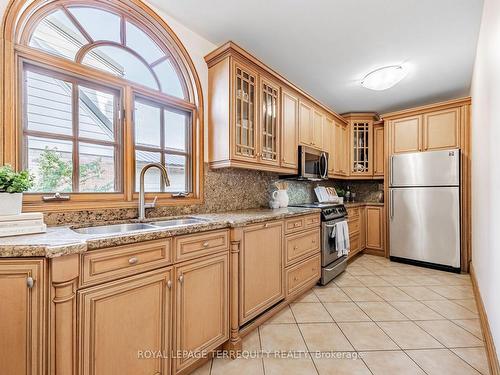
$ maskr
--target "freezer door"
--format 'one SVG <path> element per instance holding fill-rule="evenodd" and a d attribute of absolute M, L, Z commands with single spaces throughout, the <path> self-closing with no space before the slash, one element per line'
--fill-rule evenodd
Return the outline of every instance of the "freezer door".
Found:
<path fill-rule="evenodd" d="M 451 150 L 410 153 L 391 156 L 390 163 L 390 187 L 396 187 L 421 186 L 458 186 L 460 173 L 460 149 L 449 149 Z"/>
<path fill-rule="evenodd" d="M 389 203 L 390 231 L 390 255 L 396 257 L 427 262 L 459 268 L 460 264 L 460 224 L 459 187 L 435 187 L 433 188 L 400 188 L 390 189 Z"/>

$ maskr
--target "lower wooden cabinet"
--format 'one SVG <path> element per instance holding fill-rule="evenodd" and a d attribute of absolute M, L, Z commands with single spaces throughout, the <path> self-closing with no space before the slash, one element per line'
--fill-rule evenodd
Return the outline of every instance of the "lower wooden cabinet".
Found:
<path fill-rule="evenodd" d="M 44 365 L 45 361 L 45 337 L 44 333 L 45 323 L 45 283 L 44 260 L 16 259 L 17 260 L 1 259 L 0 265 L 0 373 L 11 375 L 45 375 Z"/>
<path fill-rule="evenodd" d="M 383 230 L 384 227 L 383 222 L 384 222 L 383 207 L 377 206 L 366 206 L 366 248 L 370 249 L 384 251 Z"/>
<path fill-rule="evenodd" d="M 175 271 L 175 300 L 174 357 L 174 372 L 178 373 L 198 360 L 200 354 L 204 351 L 210 352 L 229 339 L 229 300 L 228 253 L 223 255 L 197 260 L 176 266 Z"/>
<path fill-rule="evenodd" d="M 366 206 L 352 207 L 348 208 L 348 223 L 350 239 L 350 245 L 351 249 L 349 254 L 349 258 L 353 257 L 359 252 L 365 250 L 376 255 L 385 255 L 384 236 L 385 221 L 384 216 L 384 206 L 367 204 Z"/>
<path fill-rule="evenodd" d="M 171 321 L 171 298 L 172 272 L 170 268 L 150 272 L 78 291 L 79 312 L 78 317 L 79 325 L 80 375 L 163 374 L 170 374 L 170 352 L 169 337 Z M 152 357 L 151 353 L 162 353 Z"/>
<path fill-rule="evenodd" d="M 240 297 L 239 320 L 241 326 L 284 298 L 283 261 L 284 244 L 283 239 L 283 221 L 276 221 L 244 227 L 241 234 L 240 255 L 240 262 L 239 293 Z"/>

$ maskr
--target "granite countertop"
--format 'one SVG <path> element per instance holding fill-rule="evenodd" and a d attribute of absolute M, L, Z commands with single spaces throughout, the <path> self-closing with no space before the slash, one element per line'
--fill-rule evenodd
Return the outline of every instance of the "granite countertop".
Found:
<path fill-rule="evenodd" d="M 47 233 L 0 238 L 0 257 L 44 257 L 51 258 L 71 254 L 83 253 L 90 250 L 170 237 L 185 234 L 225 228 L 232 228 L 272 220 L 278 220 L 283 218 L 321 212 L 315 208 L 307 208 L 289 207 L 278 209 L 257 209 L 207 214 L 191 215 L 187 216 L 204 219 L 204 222 L 171 228 L 157 228 L 134 232 L 99 235 L 80 234 L 70 229 L 73 227 L 48 227 Z M 153 218 L 147 221 L 156 221 L 172 219 L 179 217 Z M 124 222 L 109 222 L 95 223 L 95 225 L 102 225 L 124 223 Z"/>
<path fill-rule="evenodd" d="M 364 206 L 384 206 L 384 203 L 382 202 L 350 202 L 344 204 L 346 208 L 352 208 Z"/>

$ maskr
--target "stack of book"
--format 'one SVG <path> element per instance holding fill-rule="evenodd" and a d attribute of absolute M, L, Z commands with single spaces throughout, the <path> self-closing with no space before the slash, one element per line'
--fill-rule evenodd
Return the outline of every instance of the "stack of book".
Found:
<path fill-rule="evenodd" d="M 46 225 L 44 222 L 42 213 L 22 213 L 18 215 L 8 215 L 0 216 L 0 237 L 20 235 L 38 233 L 42 233 L 46 232 Z"/>

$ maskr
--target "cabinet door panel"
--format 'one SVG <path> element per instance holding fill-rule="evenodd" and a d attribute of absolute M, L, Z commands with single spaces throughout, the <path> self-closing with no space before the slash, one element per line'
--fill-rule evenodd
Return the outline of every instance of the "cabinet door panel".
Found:
<path fill-rule="evenodd" d="M 417 152 L 421 150 L 421 140 L 422 116 L 417 116 L 394 120 L 391 122 L 392 142 L 392 153 Z"/>
<path fill-rule="evenodd" d="M 171 302 L 171 294 L 167 284 L 171 277 L 171 270 L 162 269 L 78 291 L 79 305 L 79 317 L 80 363 L 82 375 L 112 375 L 129 374 L 146 375 L 159 373 L 164 374 L 169 373 L 169 366 L 167 357 L 141 358 L 141 351 L 153 350 L 168 354 L 170 349 L 168 344 Z"/>
<path fill-rule="evenodd" d="M 335 171 L 334 167 L 335 163 L 335 145 L 334 134 L 335 130 L 334 125 L 334 121 L 326 116 L 325 118 L 323 129 L 324 140 L 323 144 L 323 148 L 328 154 L 328 173 L 329 177 L 333 177 Z"/>
<path fill-rule="evenodd" d="M 280 135 L 279 128 L 280 89 L 278 84 L 262 78 L 260 86 L 260 96 L 259 96 L 261 112 L 259 131 L 259 138 L 258 142 L 259 146 L 259 151 L 258 155 L 261 163 L 280 166 Z"/>
<path fill-rule="evenodd" d="M 0 352 L 0 373 L 14 375 L 36 374 L 40 375 L 45 374 L 44 365 L 44 307 L 44 260 L 0 260 L 0 333 L 1 337 Z M 28 287 L 27 279 L 31 277 L 34 281 L 33 287 Z"/>
<path fill-rule="evenodd" d="M 229 338 L 229 322 L 228 318 L 229 312 L 228 304 L 229 294 L 228 263 L 228 253 L 206 259 L 193 261 L 176 267 L 176 306 L 174 347 L 177 353 L 189 353 L 193 354 L 213 350 Z M 175 372 L 178 372 L 195 362 L 198 359 L 188 355 L 186 356 L 179 355 L 175 360 Z"/>
<path fill-rule="evenodd" d="M 458 148 L 460 144 L 459 136 L 460 122 L 460 108 L 452 108 L 452 109 L 429 113 L 424 115 L 424 150 L 434 150 L 450 148 Z"/>
<path fill-rule="evenodd" d="M 335 128 L 334 133 L 334 174 L 340 176 L 347 176 L 348 157 L 347 153 L 348 149 L 348 138 L 349 138 L 346 125 L 339 123 L 335 122 L 334 127 Z"/>
<path fill-rule="evenodd" d="M 382 207 L 366 207 L 366 247 L 371 249 L 382 250 L 383 248 L 383 211 Z"/>
<path fill-rule="evenodd" d="M 374 176 L 384 176 L 384 163 L 385 159 L 384 150 L 384 129 L 383 125 L 375 125 L 373 131 L 373 140 L 374 144 L 373 153 L 373 172 Z"/>
<path fill-rule="evenodd" d="M 298 168 L 298 131 L 299 127 L 298 122 L 298 99 L 289 93 L 284 91 L 282 95 L 282 128 L 281 145 L 282 161 L 281 166 L 284 167 L 296 169 Z"/>
<path fill-rule="evenodd" d="M 282 222 L 274 222 L 255 226 L 251 226 L 244 229 L 240 253 L 240 268 L 241 272 L 240 279 L 240 325 L 245 323 L 279 301 L 284 297 L 283 270 L 284 247 L 283 238 L 283 226 Z"/>
<path fill-rule="evenodd" d="M 350 128 L 350 144 L 349 148 L 350 158 L 349 174 L 352 176 L 371 176 L 373 172 L 372 152 L 373 148 L 372 129 L 372 121 L 351 121 Z"/>
<path fill-rule="evenodd" d="M 303 145 L 312 146 L 313 142 L 313 111 L 312 107 L 305 103 L 301 101 L 299 103 L 299 143 Z"/>
<path fill-rule="evenodd" d="M 323 129 L 324 115 L 320 112 L 316 110 L 314 110 L 313 115 L 313 123 L 312 134 L 313 132 L 312 146 L 319 149 L 323 150 L 324 145 L 323 144 Z"/>

